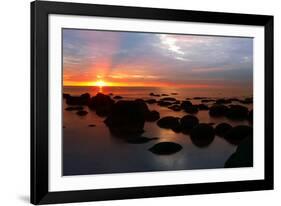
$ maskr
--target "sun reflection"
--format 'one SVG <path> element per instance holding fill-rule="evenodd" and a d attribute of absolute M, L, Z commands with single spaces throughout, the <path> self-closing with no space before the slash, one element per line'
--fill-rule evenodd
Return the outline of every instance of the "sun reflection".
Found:
<path fill-rule="evenodd" d="M 102 80 L 99 80 L 95 82 L 95 86 L 102 87 L 106 86 L 106 82 Z"/>

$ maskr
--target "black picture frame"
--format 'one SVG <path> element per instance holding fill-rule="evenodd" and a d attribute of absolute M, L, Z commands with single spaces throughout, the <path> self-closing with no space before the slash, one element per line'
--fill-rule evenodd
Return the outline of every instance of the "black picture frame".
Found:
<path fill-rule="evenodd" d="M 36 204 L 65 203 L 71 202 L 92 201 L 137 198 L 156 197 L 182 195 L 204 194 L 247 191 L 260 190 L 268 190 L 273 189 L 274 182 L 273 173 L 273 16 L 241 14 L 210 12 L 164 9 L 117 6 L 71 3 L 55 2 L 35 1 L 31 3 L 31 184 L 31 203 Z M 265 72 L 265 135 L 265 163 L 265 176 L 264 180 L 237 181 L 227 182 L 172 185 L 125 188 L 84 190 L 74 191 L 49 192 L 48 187 L 48 97 L 48 14 L 80 15 L 83 16 L 94 16 L 161 20 L 197 22 L 265 26 L 265 48 L 264 52 L 265 62 L 264 66 Z"/>

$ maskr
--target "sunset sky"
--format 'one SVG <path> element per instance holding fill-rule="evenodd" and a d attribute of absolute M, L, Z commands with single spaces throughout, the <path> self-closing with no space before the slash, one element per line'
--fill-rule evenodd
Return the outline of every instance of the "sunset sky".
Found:
<path fill-rule="evenodd" d="M 163 86 L 186 87 L 194 88 L 199 87 L 252 87 L 253 79 L 253 38 L 248 38 L 184 35 L 130 32 L 115 32 L 105 31 L 83 30 L 63 29 L 63 77 L 64 85 L 71 85 L 75 86 L 88 85 L 113 86 Z"/>

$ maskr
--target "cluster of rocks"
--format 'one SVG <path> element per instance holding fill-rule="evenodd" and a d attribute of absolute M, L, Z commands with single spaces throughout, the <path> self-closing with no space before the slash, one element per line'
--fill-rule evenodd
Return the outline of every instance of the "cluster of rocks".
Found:
<path fill-rule="evenodd" d="M 253 119 L 253 110 L 248 111 L 248 108 L 244 106 L 240 105 L 230 105 L 228 106 L 219 104 L 215 104 L 209 108 L 209 115 L 213 117 L 222 117 L 224 116 L 230 119 L 237 120 L 244 120 L 248 119 L 250 121 L 254 120 Z"/>

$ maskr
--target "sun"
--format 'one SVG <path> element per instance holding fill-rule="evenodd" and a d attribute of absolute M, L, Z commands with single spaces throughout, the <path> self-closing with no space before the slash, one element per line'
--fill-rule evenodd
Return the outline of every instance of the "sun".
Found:
<path fill-rule="evenodd" d="M 105 81 L 101 80 L 99 80 L 95 82 L 95 86 L 102 87 L 106 86 L 107 85 Z"/>

